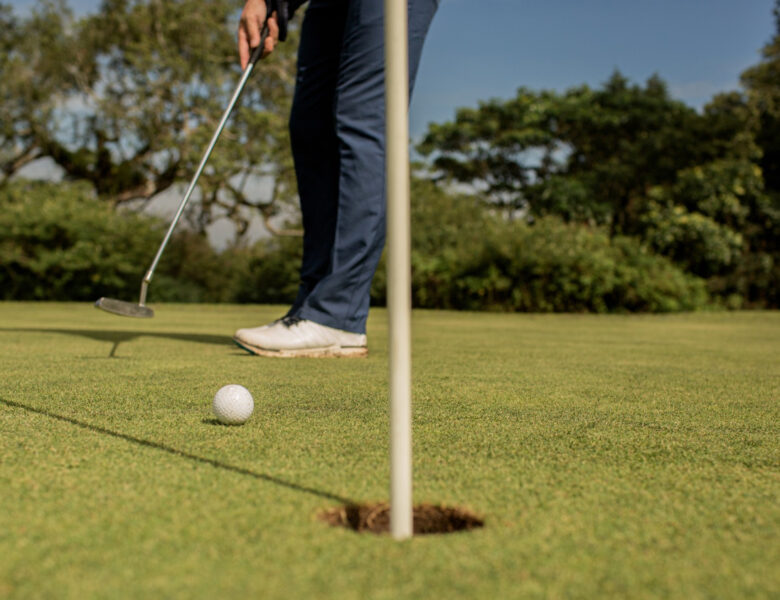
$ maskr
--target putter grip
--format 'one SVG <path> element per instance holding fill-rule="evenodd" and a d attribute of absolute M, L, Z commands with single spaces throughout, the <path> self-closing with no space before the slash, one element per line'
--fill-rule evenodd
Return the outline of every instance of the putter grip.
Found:
<path fill-rule="evenodd" d="M 270 14 L 276 13 L 276 19 L 279 31 L 279 41 L 285 41 L 287 37 L 289 13 L 288 6 L 288 0 L 267 0 L 267 8 Z"/>
<path fill-rule="evenodd" d="M 266 39 L 268 35 L 268 29 L 267 25 L 264 25 L 261 35 L 261 39 L 259 45 L 253 49 L 251 49 L 251 53 L 249 63 L 253 65 L 261 58 Z"/>
<path fill-rule="evenodd" d="M 279 32 L 278 37 L 279 41 L 285 41 L 287 37 L 288 23 L 288 4 L 287 0 L 268 0 L 266 5 L 269 16 L 275 12 Z M 254 64 L 260 59 L 266 39 L 269 33 L 267 23 L 265 23 L 262 31 L 260 44 L 252 50 L 250 58 L 250 63 Z"/>

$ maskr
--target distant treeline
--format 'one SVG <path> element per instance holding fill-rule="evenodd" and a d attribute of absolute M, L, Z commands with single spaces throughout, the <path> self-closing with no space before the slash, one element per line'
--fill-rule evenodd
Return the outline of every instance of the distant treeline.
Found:
<path fill-rule="evenodd" d="M 495 215 L 476 204 L 471 197 L 449 195 L 431 182 L 416 180 L 413 185 L 412 298 L 415 307 L 513 311 L 671 311 L 700 309 L 711 305 L 704 280 L 686 273 L 668 259 L 654 254 L 632 237 L 610 236 L 605 228 L 564 223 L 559 217 L 543 217 L 532 224 Z M 17 181 L 0 190 L 0 297 L 7 300 L 93 300 L 103 295 L 134 300 L 140 281 L 164 233 L 164 222 L 137 214 L 118 212 L 96 198 L 88 185 Z M 164 254 L 150 292 L 150 301 L 287 303 L 295 297 L 301 253 L 301 238 L 276 237 L 248 246 L 216 252 L 202 235 L 181 229 Z M 386 279 L 383 262 L 373 284 L 372 299 L 376 305 L 384 303 Z"/>

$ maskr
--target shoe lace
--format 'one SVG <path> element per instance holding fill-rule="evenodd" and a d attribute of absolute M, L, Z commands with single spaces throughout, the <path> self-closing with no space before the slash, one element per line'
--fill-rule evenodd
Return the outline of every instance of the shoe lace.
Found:
<path fill-rule="evenodd" d="M 282 324 L 286 327 L 289 328 L 293 326 L 304 319 L 300 317 L 296 316 L 286 316 L 281 319 Z"/>

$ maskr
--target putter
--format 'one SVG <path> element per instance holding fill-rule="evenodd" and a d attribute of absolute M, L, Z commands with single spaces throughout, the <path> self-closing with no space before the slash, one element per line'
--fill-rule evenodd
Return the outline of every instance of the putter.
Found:
<path fill-rule="evenodd" d="M 194 175 L 162 242 L 152 262 L 143 279 L 138 303 L 129 302 L 110 298 L 102 297 L 95 302 L 95 307 L 119 316 L 142 318 L 150 318 L 154 316 L 154 311 L 146 305 L 148 287 L 158 263 L 187 204 L 201 174 L 249 78 L 256 62 L 260 59 L 268 33 L 268 28 L 266 23 L 262 31 L 260 44 L 253 50 L 248 64 L 244 71 L 240 80 L 216 130 Z M 283 0 L 275 4 L 279 32 L 279 41 L 285 41 L 287 32 L 287 2 Z"/>

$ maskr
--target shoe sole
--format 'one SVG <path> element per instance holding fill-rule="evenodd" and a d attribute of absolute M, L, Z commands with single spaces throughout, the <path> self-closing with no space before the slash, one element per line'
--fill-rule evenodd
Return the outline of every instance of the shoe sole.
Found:
<path fill-rule="evenodd" d="M 287 350 L 276 350 L 268 349 L 252 345 L 240 340 L 233 338 L 234 343 L 239 347 L 252 354 L 269 357 L 282 358 L 308 357 L 313 358 L 358 358 L 367 356 L 368 352 L 367 347 L 344 347 L 335 345 L 328 347 Z"/>

